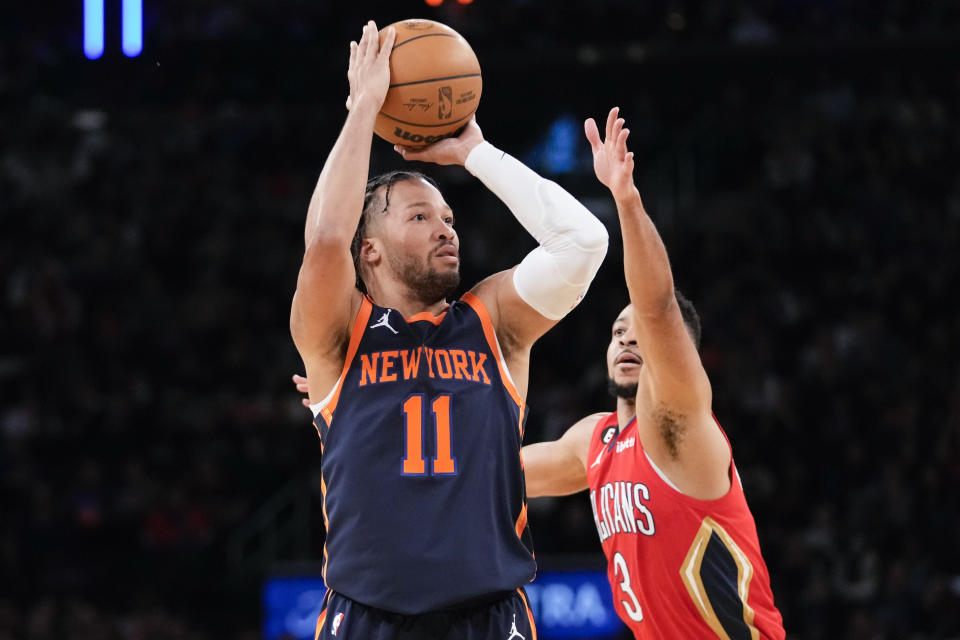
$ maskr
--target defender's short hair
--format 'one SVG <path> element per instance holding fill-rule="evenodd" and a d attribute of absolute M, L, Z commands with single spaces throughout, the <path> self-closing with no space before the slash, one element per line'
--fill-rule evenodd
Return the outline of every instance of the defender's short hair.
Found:
<path fill-rule="evenodd" d="M 677 289 L 675 289 L 675 294 L 681 313 L 684 322 L 697 348 L 699 351 L 701 339 L 701 322 L 698 314 L 692 302 L 687 298 Z"/>

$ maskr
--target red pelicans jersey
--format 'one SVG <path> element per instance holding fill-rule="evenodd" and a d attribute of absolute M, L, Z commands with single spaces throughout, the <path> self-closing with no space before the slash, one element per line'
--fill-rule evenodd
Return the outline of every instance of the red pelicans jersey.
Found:
<path fill-rule="evenodd" d="M 587 475 L 594 518 L 608 565 L 608 575 L 617 612 L 638 639 L 665 640 L 723 639 L 728 640 L 784 639 L 785 635 L 781 616 L 774 604 L 768 572 L 761 555 L 755 523 L 749 510 L 735 466 L 731 463 L 732 485 L 725 497 L 705 502 L 682 494 L 662 475 L 647 456 L 637 434 L 635 417 L 622 431 L 618 429 L 616 412 L 598 421 L 590 441 Z"/>

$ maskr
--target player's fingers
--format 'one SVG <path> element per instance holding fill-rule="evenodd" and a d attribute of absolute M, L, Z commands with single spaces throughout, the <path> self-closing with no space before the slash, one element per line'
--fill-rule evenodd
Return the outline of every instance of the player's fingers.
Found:
<path fill-rule="evenodd" d="M 384 40 L 380 48 L 378 56 L 381 59 L 386 58 L 388 59 L 392 50 L 396 37 L 396 31 L 392 26 L 385 29 L 385 35 Z"/>
<path fill-rule="evenodd" d="M 394 150 L 399 154 L 406 160 L 414 161 L 422 156 L 422 152 L 416 150 L 412 148 L 401 145 L 394 145 Z"/>
<path fill-rule="evenodd" d="M 601 145 L 600 136 L 596 122 L 593 118 L 588 118 L 584 123 L 584 131 L 593 151 L 595 152 L 599 151 Z"/>
<path fill-rule="evenodd" d="M 610 144 L 615 146 L 618 141 L 620 132 L 621 132 L 625 123 L 624 119 L 620 118 L 617 118 L 614 123 L 611 131 L 606 139 L 606 143 Z"/>
<path fill-rule="evenodd" d="M 365 55 L 369 61 L 373 59 L 377 56 L 379 50 L 379 33 L 373 20 L 368 22 L 366 36 L 368 39 L 368 43 Z"/>
<path fill-rule="evenodd" d="M 352 105 L 352 96 L 348 95 L 346 99 L 345 104 L 347 110 L 350 110 Z"/>
<path fill-rule="evenodd" d="M 348 76 L 354 73 L 356 68 L 358 53 L 358 43 L 355 41 L 351 41 L 349 44 L 349 53 L 348 72 Z"/>
<path fill-rule="evenodd" d="M 307 382 L 307 378 L 298 374 L 292 374 L 292 379 L 294 383 L 299 384 Z"/>
<path fill-rule="evenodd" d="M 309 399 L 305 398 L 301 400 L 301 403 L 305 408 L 310 409 L 310 403 Z"/>
<path fill-rule="evenodd" d="M 361 31 L 361 36 L 357 42 L 358 46 L 358 53 L 363 51 L 367 42 L 367 34 L 368 28 L 366 24 L 364 24 Z"/>
<path fill-rule="evenodd" d="M 366 58 L 371 44 L 370 31 L 369 22 L 364 25 L 361 38 L 358 45 L 358 55 L 360 61 Z"/>
<path fill-rule="evenodd" d="M 608 117 L 606 123 L 605 136 L 605 140 L 609 140 L 613 134 L 613 127 L 619 113 L 619 107 L 613 107 L 608 114 Z"/>
<path fill-rule="evenodd" d="M 629 135 L 630 130 L 625 128 L 620 131 L 617 138 L 616 143 L 616 150 L 617 156 L 621 158 L 625 158 L 627 151 L 626 145 L 626 141 Z"/>
<path fill-rule="evenodd" d="M 482 132 L 477 122 L 476 114 L 474 113 L 470 118 L 468 122 L 459 133 L 456 137 L 461 138 L 469 134 L 470 132 L 475 131 L 482 137 Z"/>

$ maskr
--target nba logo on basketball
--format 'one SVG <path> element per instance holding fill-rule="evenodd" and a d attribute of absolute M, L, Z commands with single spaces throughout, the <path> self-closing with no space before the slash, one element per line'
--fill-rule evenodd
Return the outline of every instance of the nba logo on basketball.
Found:
<path fill-rule="evenodd" d="M 452 87 L 448 86 L 443 86 L 438 89 L 438 119 L 447 119 L 451 118 L 453 111 L 453 96 Z"/>
<path fill-rule="evenodd" d="M 333 619 L 331 631 L 331 635 L 337 636 L 339 628 L 343 620 L 344 616 L 343 612 L 338 612 Z"/>

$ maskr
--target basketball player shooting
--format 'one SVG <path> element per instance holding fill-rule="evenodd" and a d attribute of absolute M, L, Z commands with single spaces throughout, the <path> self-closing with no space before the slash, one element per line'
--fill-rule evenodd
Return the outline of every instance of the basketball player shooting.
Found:
<path fill-rule="evenodd" d="M 453 303 L 446 298 L 459 284 L 460 245 L 452 210 L 432 180 L 414 172 L 396 172 L 367 181 L 374 124 L 391 80 L 387 61 L 396 35 L 389 29 L 381 46 L 372 20 L 350 47 L 348 116 L 323 168 L 308 209 L 305 230 L 306 247 L 291 310 L 291 332 L 311 383 L 309 399 L 320 438 L 323 511 L 327 531 L 323 572 L 328 592 L 315 637 L 398 639 L 536 637 L 523 586 L 534 577 L 535 565 L 526 522 L 521 447 L 531 345 L 582 299 L 606 252 L 608 238 L 604 226 L 568 193 L 486 142 L 473 120 L 460 135 L 419 150 L 397 148 L 405 159 L 463 166 L 496 194 L 540 245 L 517 266 L 486 278 Z"/>
<path fill-rule="evenodd" d="M 617 613 L 638 639 L 785 638 L 782 619 L 775 606 L 754 523 L 732 458 L 730 445 L 711 411 L 711 386 L 699 358 L 700 322 L 693 305 L 675 289 L 665 248 L 643 205 L 633 180 L 634 158 L 625 145 L 629 133 L 615 108 L 608 115 L 604 141 L 591 118 L 584 126 L 593 151 L 596 176 L 610 189 L 617 205 L 624 242 L 624 265 L 630 303 L 615 319 L 606 356 L 610 389 L 616 398 L 616 412 L 589 415 L 571 426 L 559 440 L 522 447 L 528 497 L 567 495 L 587 489 L 607 565 Z M 294 375 L 298 390 L 308 392 L 308 380 Z"/>
<path fill-rule="evenodd" d="M 785 638 L 782 619 L 775 606 L 756 531 L 733 460 L 729 442 L 712 413 L 712 389 L 698 354 L 700 323 L 692 304 L 676 291 L 666 251 L 633 181 L 634 159 L 625 145 L 629 132 L 615 107 L 608 115 L 603 141 L 593 118 L 584 123 L 598 179 L 610 189 L 617 206 L 624 243 L 624 268 L 630 303 L 613 323 L 607 358 L 610 387 L 617 399 L 617 411 L 584 417 L 556 441 L 523 447 L 528 496 L 567 495 L 587 488 L 605 557 L 617 612 L 638 639 Z"/>

